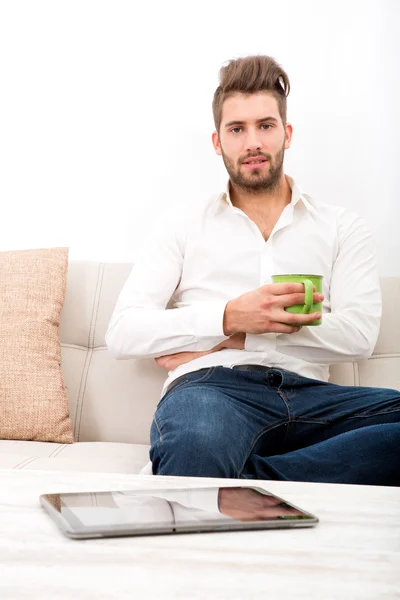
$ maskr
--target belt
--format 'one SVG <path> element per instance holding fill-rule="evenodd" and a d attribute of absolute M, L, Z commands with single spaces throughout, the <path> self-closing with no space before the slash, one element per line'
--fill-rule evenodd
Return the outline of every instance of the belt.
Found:
<path fill-rule="evenodd" d="M 232 369 L 246 371 L 250 371 L 254 370 L 258 371 L 267 372 L 274 367 L 270 367 L 256 364 L 257 365 L 249 364 L 240 364 L 238 365 L 234 365 L 231 367 L 227 367 Z M 173 380 L 170 384 L 165 391 L 165 393 L 176 386 L 179 381 L 185 379 L 189 374 L 194 373 L 198 373 L 208 371 L 211 367 L 206 367 L 180 376 Z"/>
<path fill-rule="evenodd" d="M 247 371 L 255 370 L 257 371 L 261 371 L 265 372 L 270 370 L 273 367 L 263 366 L 265 365 L 251 364 L 238 364 L 240 365 L 235 365 L 231 367 L 233 369 Z"/>

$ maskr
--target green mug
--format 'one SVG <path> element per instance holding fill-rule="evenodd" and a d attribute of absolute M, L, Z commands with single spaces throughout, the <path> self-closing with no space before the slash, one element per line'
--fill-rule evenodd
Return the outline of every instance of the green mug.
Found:
<path fill-rule="evenodd" d="M 320 312 L 322 316 L 322 303 L 323 302 L 313 303 L 313 295 L 314 291 L 313 286 L 315 286 L 317 292 L 322 293 L 322 284 L 323 276 L 306 274 L 290 274 L 286 275 L 278 275 L 272 276 L 273 283 L 286 283 L 290 282 L 301 283 L 305 286 L 305 304 L 299 304 L 284 308 L 288 312 L 296 314 L 307 314 L 315 312 Z M 319 326 L 322 322 L 322 317 L 321 318 L 303 326 Z"/>

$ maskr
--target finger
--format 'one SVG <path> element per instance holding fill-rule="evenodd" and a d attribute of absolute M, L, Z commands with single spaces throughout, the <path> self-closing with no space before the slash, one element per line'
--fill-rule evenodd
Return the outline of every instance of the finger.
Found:
<path fill-rule="evenodd" d="M 178 356 L 172 357 L 174 358 L 170 357 L 161 365 L 165 368 L 172 370 L 176 368 L 178 366 L 185 363 L 190 361 L 192 357 L 181 357 L 177 355 Z"/>
<path fill-rule="evenodd" d="M 289 324 L 290 326 L 297 327 L 311 323 L 316 320 L 319 320 L 321 317 L 321 313 L 317 312 L 306 314 L 301 313 L 297 314 L 284 311 L 277 311 L 276 317 L 275 315 L 274 320 L 281 323 Z"/>
<path fill-rule="evenodd" d="M 173 370 L 175 367 L 175 361 L 173 360 L 168 360 L 170 361 L 166 361 L 162 366 L 164 368 L 168 370 Z M 178 366 L 177 363 L 176 366 Z"/>
<path fill-rule="evenodd" d="M 304 284 L 300 283 L 292 282 L 288 282 L 286 283 L 274 283 L 263 286 L 270 293 L 274 295 L 282 295 L 298 293 L 304 292 Z"/>
<path fill-rule="evenodd" d="M 179 353 L 174 353 L 162 356 L 157 358 L 156 360 L 159 360 L 164 361 L 172 359 L 179 358 L 186 355 L 191 355 L 194 353 L 190 352 L 177 352 Z"/>
<path fill-rule="evenodd" d="M 281 333 L 290 334 L 295 333 L 301 330 L 301 327 L 297 326 L 285 325 L 287 324 L 275 322 L 277 323 L 271 323 L 268 329 L 268 331 L 275 333 Z"/>
<path fill-rule="evenodd" d="M 164 362 L 165 363 L 161 363 L 156 360 L 156 361 L 159 367 L 160 366 L 162 368 L 168 369 L 168 365 Z"/>
<path fill-rule="evenodd" d="M 169 370 L 173 370 L 177 368 L 179 366 L 186 363 L 194 359 L 191 357 L 186 357 L 184 358 L 179 358 L 171 359 L 164 364 L 164 368 L 166 368 Z"/>
<path fill-rule="evenodd" d="M 294 293 L 292 294 L 286 294 L 277 296 L 276 303 L 281 306 L 286 307 L 292 306 L 298 304 L 305 304 L 305 293 Z M 324 298 L 323 294 L 317 293 L 313 293 L 313 303 L 321 302 Z"/>
<path fill-rule="evenodd" d="M 213 351 L 204 351 L 200 352 L 184 352 L 173 355 L 168 356 L 166 361 L 163 366 L 169 369 L 174 369 L 181 365 L 200 357 L 211 353 Z"/>
<path fill-rule="evenodd" d="M 165 366 L 172 360 L 180 359 L 183 355 L 188 354 L 192 354 L 190 353 L 176 353 L 174 354 L 168 355 L 164 355 L 155 359 L 157 363 L 161 366 Z"/>
<path fill-rule="evenodd" d="M 158 365 L 164 367 L 167 362 L 168 362 L 168 358 L 166 357 L 158 357 L 160 358 L 156 358 L 155 360 Z"/>

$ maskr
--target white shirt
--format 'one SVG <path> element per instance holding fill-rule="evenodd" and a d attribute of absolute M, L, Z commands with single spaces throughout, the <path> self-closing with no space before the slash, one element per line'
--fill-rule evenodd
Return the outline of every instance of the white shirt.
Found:
<path fill-rule="evenodd" d="M 122 509 L 126 509 L 126 513 L 120 512 L 121 517 L 139 523 L 155 523 L 160 522 L 174 524 L 182 524 L 193 521 L 202 522 L 217 520 L 231 520 L 231 518 L 219 512 L 218 499 L 219 488 L 199 489 L 193 488 L 180 490 L 161 491 L 153 490 L 148 492 L 134 491 L 113 492 L 113 499 L 116 505 Z"/>
<path fill-rule="evenodd" d="M 232 519 L 219 511 L 218 496 L 219 488 L 211 487 L 207 489 L 179 489 L 167 491 L 149 490 L 144 490 L 113 492 L 106 498 L 101 497 L 96 501 L 94 506 L 69 506 L 67 497 L 65 507 L 83 522 L 85 526 L 103 526 L 131 524 L 151 524 L 155 525 L 159 523 L 184 525 L 189 522 L 231 521 Z"/>
<path fill-rule="evenodd" d="M 190 361 L 169 372 L 162 394 L 174 379 L 188 372 L 217 365 L 231 367 L 236 364 L 257 364 L 286 369 L 307 377 L 328 381 L 330 364 L 366 358 L 371 355 L 378 336 L 381 313 L 381 295 L 372 236 L 365 222 L 351 210 L 322 203 L 303 193 L 291 178 L 286 176 L 292 191 L 291 202 L 284 209 L 269 238 L 266 242 L 256 224 L 240 209 L 232 205 L 228 193 L 222 193 L 207 202 L 170 215 L 160 223 L 143 248 L 119 296 L 106 335 L 106 344 L 115 359 L 152 358 L 183 351 L 200 351 L 209 350 L 227 338 L 223 331 L 223 314 L 228 301 L 271 282 L 271 275 L 303 273 L 323 275 L 323 323 L 316 327 L 303 327 L 294 334 L 247 334 L 244 350 L 224 349 Z"/>

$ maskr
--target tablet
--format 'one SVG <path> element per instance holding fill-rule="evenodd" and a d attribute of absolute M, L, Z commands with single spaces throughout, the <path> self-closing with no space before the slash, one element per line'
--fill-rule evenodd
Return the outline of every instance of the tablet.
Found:
<path fill-rule="evenodd" d="M 227 531 L 281 528 L 308 527 L 315 526 L 319 519 L 311 514 L 259 487 L 247 486 L 221 487 L 214 486 L 205 488 L 187 487 L 180 489 L 146 489 L 126 491 L 111 491 L 76 493 L 45 494 L 40 496 L 41 503 L 65 534 L 70 538 L 79 539 L 120 536 Z"/>

